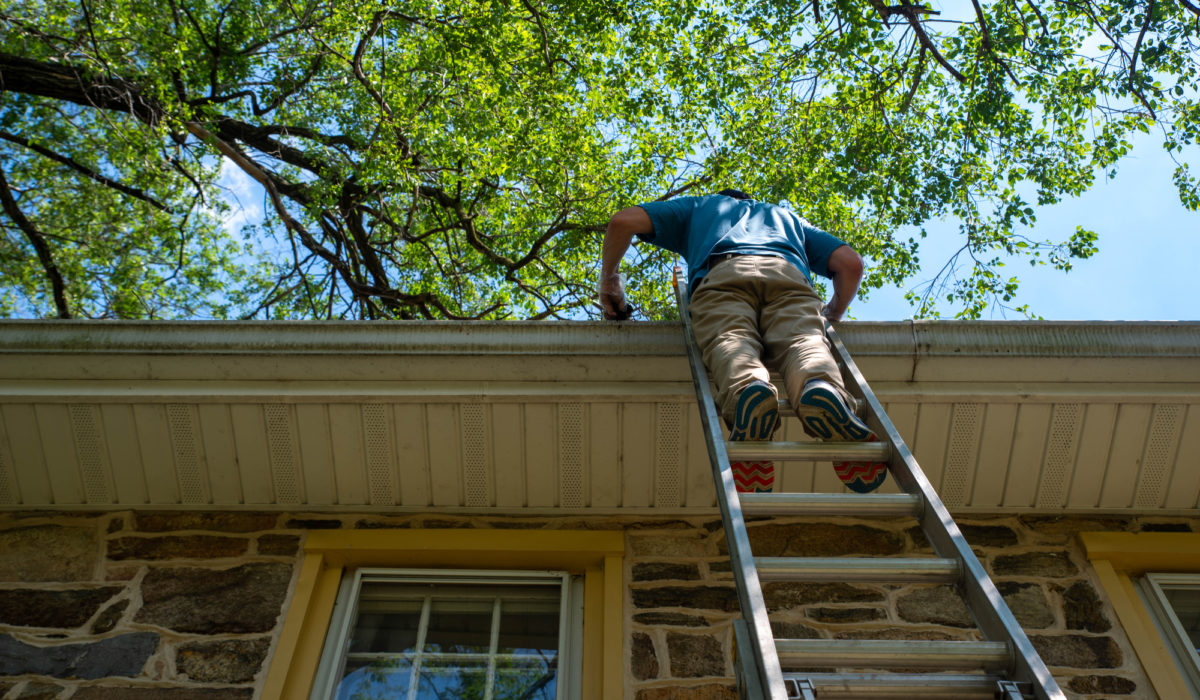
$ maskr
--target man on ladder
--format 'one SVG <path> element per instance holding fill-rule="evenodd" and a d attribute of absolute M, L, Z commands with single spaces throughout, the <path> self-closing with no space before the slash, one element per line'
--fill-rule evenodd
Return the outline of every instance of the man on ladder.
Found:
<path fill-rule="evenodd" d="M 808 435 L 823 440 L 873 440 L 870 429 L 856 414 L 857 402 L 846 390 L 825 334 L 825 320 L 839 321 L 858 290 L 863 271 L 862 259 L 848 244 L 815 227 L 787 209 L 755 200 L 739 190 L 727 189 L 713 195 L 650 202 L 618 211 L 609 221 L 603 245 L 599 292 L 604 318 L 618 321 L 630 317 L 617 268 L 635 237 L 683 256 L 687 262 L 692 326 L 705 363 L 717 384 L 717 404 L 734 440 L 770 441 L 779 425 L 777 393 L 770 381 L 770 368 L 782 374 L 788 395 Z M 840 479 L 853 491 L 868 492 L 877 488 L 886 478 L 886 463 L 845 462 L 833 465 Z M 733 463 L 732 468 L 739 491 L 771 491 L 775 479 L 772 462 Z M 831 278 L 835 293 L 826 305 L 814 291 L 809 276 L 814 273 Z"/>

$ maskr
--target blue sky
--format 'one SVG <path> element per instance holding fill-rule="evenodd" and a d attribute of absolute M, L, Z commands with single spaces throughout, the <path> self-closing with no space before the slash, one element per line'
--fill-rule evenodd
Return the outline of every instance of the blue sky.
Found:
<path fill-rule="evenodd" d="M 1063 240 L 1079 225 L 1097 232 L 1099 252 L 1089 259 L 1076 262 L 1073 270 L 1065 274 L 1048 266 L 1033 268 L 1021 261 L 1003 268 L 1021 280 L 1020 293 L 1010 306 L 1030 305 L 1030 311 L 1048 320 L 1200 320 L 1200 212 L 1187 211 L 1180 203 L 1177 190 L 1171 179 L 1174 165 L 1153 133 L 1135 138 L 1133 152 L 1119 164 L 1117 178 L 1099 180 L 1083 196 L 1037 210 L 1037 226 L 1024 232 L 1029 238 Z M 931 276 L 962 243 L 954 221 L 931 223 L 921 256 L 926 269 L 907 283 L 912 289 Z M 898 320 L 912 317 L 912 309 L 904 298 L 905 289 L 872 290 L 868 301 L 856 300 L 849 310 L 849 317 L 860 320 Z M 1021 320 L 1022 314 L 997 310 L 984 318 Z M 953 317 L 953 307 L 942 305 L 942 317 Z M 1195 164 L 1200 164 L 1194 149 L 1185 155 Z"/>

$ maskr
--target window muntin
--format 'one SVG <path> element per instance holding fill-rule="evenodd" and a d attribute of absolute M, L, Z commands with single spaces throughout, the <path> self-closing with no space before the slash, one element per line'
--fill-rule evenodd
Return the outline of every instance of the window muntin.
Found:
<path fill-rule="evenodd" d="M 1147 573 L 1138 580 L 1138 589 L 1176 664 L 1191 687 L 1194 695 L 1200 698 L 1200 593 L 1200 574 L 1160 573 Z"/>
<path fill-rule="evenodd" d="M 567 663 L 579 625 L 582 607 L 581 584 L 561 572 L 411 571 L 363 569 L 345 577 L 313 695 L 313 699 L 366 700 L 389 698 L 428 700 L 453 697 L 474 700 L 549 700 L 570 697 L 569 687 L 578 683 L 571 671 L 579 665 Z"/>

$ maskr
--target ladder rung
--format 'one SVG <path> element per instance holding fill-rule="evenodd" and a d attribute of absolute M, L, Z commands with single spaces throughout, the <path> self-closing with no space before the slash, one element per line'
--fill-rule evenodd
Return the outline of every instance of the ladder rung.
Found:
<path fill-rule="evenodd" d="M 793 683 L 806 679 L 812 683 L 822 700 L 831 698 L 839 700 L 878 699 L 912 700 L 912 698 L 994 698 L 997 685 L 1004 677 L 997 675 L 961 674 L 881 674 L 787 673 L 783 674 L 791 692 Z M 795 694 L 788 697 L 801 697 Z"/>
<path fill-rule="evenodd" d="M 881 668 L 913 668 L 959 670 L 1001 670 L 1010 667 L 1010 652 L 1007 644 L 1003 642 L 932 641 L 922 640 L 806 640 L 780 639 L 775 642 L 782 666 L 789 667 Z"/>
<path fill-rule="evenodd" d="M 747 493 L 738 495 L 744 515 L 800 515 L 811 516 L 832 515 L 854 517 L 874 517 L 919 516 L 921 509 L 921 498 L 915 494 L 797 493 Z"/>
<path fill-rule="evenodd" d="M 725 441 L 726 451 L 730 461 L 768 460 L 781 461 L 794 460 L 840 462 L 880 462 L 889 460 L 890 446 L 883 442 L 779 442 Z"/>
<path fill-rule="evenodd" d="M 902 583 L 916 582 L 923 583 L 954 583 L 959 579 L 960 569 L 955 560 L 940 558 L 892 558 L 884 557 L 862 558 L 836 557 L 755 557 L 755 564 L 761 581 L 828 581 Z"/>

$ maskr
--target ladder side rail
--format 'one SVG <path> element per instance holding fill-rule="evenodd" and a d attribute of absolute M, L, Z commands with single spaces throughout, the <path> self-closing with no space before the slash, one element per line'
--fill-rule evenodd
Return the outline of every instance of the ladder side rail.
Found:
<path fill-rule="evenodd" d="M 889 468 L 902 490 L 919 496 L 922 502 L 922 511 L 918 518 L 923 529 L 938 556 L 959 560 L 962 570 L 962 587 L 969 607 L 986 639 L 1008 642 L 1013 652 L 1012 678 L 1018 681 L 1030 683 L 1038 700 L 1065 700 L 1065 696 L 961 533 L 957 525 L 893 424 L 831 324 L 826 320 L 826 332 L 836 355 L 843 363 L 847 382 L 852 393 L 856 392 L 867 403 L 868 423 L 892 448 Z"/>
<path fill-rule="evenodd" d="M 722 424 L 716 410 L 705 365 L 693 335 L 688 310 L 687 286 L 676 271 L 675 288 L 694 385 L 699 403 L 699 408 L 725 533 L 737 595 L 745 626 L 751 659 L 739 659 L 740 663 L 750 663 L 750 669 L 758 678 L 758 685 L 769 700 L 787 700 L 787 693 L 761 586 L 752 554 L 740 504 L 725 448 Z"/>

